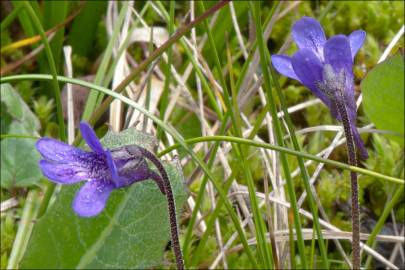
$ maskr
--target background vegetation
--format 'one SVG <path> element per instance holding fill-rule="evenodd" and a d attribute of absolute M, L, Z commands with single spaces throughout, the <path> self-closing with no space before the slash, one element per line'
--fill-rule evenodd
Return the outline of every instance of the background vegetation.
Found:
<path fill-rule="evenodd" d="M 39 156 L 34 147 L 36 138 L 49 136 L 73 143 L 79 119 L 96 122 L 98 136 L 103 137 L 109 128 L 117 132 L 132 126 L 157 138 L 163 160 L 179 159 L 185 176 L 173 176 L 184 183 L 184 191 L 178 190 L 180 235 L 186 266 L 192 268 L 266 268 L 275 266 L 313 268 L 349 268 L 351 247 L 350 196 L 349 171 L 342 167 L 347 161 L 341 126 L 331 116 L 327 108 L 299 83 L 280 76 L 270 69 L 268 58 L 259 52 L 293 54 L 297 49 L 290 35 L 291 25 L 302 16 L 316 17 L 321 23 L 327 35 L 348 34 L 357 29 L 366 30 L 367 38 L 355 60 L 356 97 L 361 100 L 363 91 L 365 104 L 359 107 L 357 125 L 371 157 L 360 164 L 360 193 L 362 232 L 376 236 L 363 235 L 362 239 L 370 248 L 365 251 L 362 263 L 366 268 L 393 267 L 404 268 L 404 237 L 403 58 L 404 1 L 264 1 L 260 8 L 246 1 L 230 3 L 198 24 L 165 51 L 157 49 L 183 26 L 206 12 L 217 2 L 152 1 L 118 2 L 94 1 L 1 1 L 1 73 L 2 77 L 1 92 L 1 268 L 32 267 L 173 267 L 173 257 L 165 230 L 155 244 L 161 253 L 139 249 L 139 245 L 150 246 L 159 233 L 134 243 L 124 237 L 126 222 L 139 219 L 146 225 L 133 228 L 134 233 L 147 234 L 149 227 L 160 221 L 142 221 L 141 216 L 148 211 L 148 197 L 127 205 L 110 237 L 103 240 L 105 246 L 117 245 L 127 251 L 115 253 L 113 248 L 95 251 L 95 257 L 89 254 L 90 247 L 74 253 L 76 241 L 99 241 L 123 199 L 143 193 L 135 189 L 116 192 L 106 214 L 95 220 L 81 221 L 79 232 L 63 231 L 64 221 L 77 222 L 68 202 L 80 185 L 54 190 L 36 166 Z M 55 235 L 75 235 L 92 230 L 92 236 L 56 239 L 61 255 L 50 265 L 41 265 L 37 255 L 49 252 L 46 233 L 53 226 L 62 230 Z M 127 86 L 121 94 L 129 98 L 132 103 L 116 95 L 107 112 L 95 118 L 93 114 L 107 96 L 113 95 L 108 89 L 123 89 L 120 83 L 134 71 L 139 72 L 122 86 Z M 94 83 L 90 92 L 82 85 L 72 84 L 74 116 L 68 115 L 68 79 L 53 81 L 51 76 L 56 74 Z M 318 210 L 327 256 L 322 258 L 313 219 L 314 212 L 310 197 Z M 381 78 L 360 83 L 377 63 L 390 58 Z M 293 149 L 299 153 L 288 155 L 270 145 Z M 307 153 L 333 162 L 306 159 Z M 138 111 L 139 106 L 150 112 L 148 117 Z M 215 136 L 205 142 L 199 136 Z M 67 45 L 71 47 L 71 55 L 63 50 Z M 28 74 L 47 74 L 49 77 L 32 76 Z M 262 33 L 264 42 L 260 43 L 258 33 Z M 399 90 L 389 96 L 389 89 Z M 46 34 L 50 48 L 43 40 Z M 26 76 L 12 79 L 18 73 Z M 182 146 L 168 148 L 177 142 Z M 308 200 L 309 186 L 313 192 Z"/>

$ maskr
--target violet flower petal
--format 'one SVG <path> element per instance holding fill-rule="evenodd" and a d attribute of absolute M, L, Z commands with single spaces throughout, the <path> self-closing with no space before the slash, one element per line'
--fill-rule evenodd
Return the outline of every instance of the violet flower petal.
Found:
<path fill-rule="evenodd" d="M 343 69 L 345 73 L 346 82 L 345 83 L 345 91 L 344 95 L 346 107 L 348 111 L 352 131 L 354 140 L 362 158 L 367 160 L 368 156 L 367 151 L 362 141 L 355 125 L 357 116 L 355 100 L 354 95 L 354 85 L 353 81 L 354 77 L 352 69 L 353 63 L 352 53 L 351 51 L 352 49 L 350 45 L 349 38 L 343 35 L 338 35 L 329 39 L 326 43 L 324 48 L 325 62 L 331 65 L 337 73 Z"/>
<path fill-rule="evenodd" d="M 331 65 L 337 74 L 343 69 L 345 74 L 346 82 L 346 87 L 345 92 L 348 94 L 354 94 L 353 81 L 354 77 L 352 67 L 353 69 L 353 63 L 350 44 L 349 40 L 346 36 L 342 35 L 337 35 L 330 38 L 325 44 L 324 49 L 325 63 Z M 346 96 L 350 97 L 354 100 L 354 96 Z"/>
<path fill-rule="evenodd" d="M 322 92 L 317 88 L 316 83 L 323 81 L 322 69 L 323 69 L 322 63 L 312 50 L 306 49 L 301 49 L 294 54 L 292 58 L 292 65 L 295 72 L 298 77 L 303 84 L 308 88 L 330 108 L 330 101 L 328 97 Z"/>
<path fill-rule="evenodd" d="M 345 96 L 346 101 L 346 105 L 347 107 L 350 119 L 350 123 L 354 140 L 357 148 L 359 151 L 361 158 L 365 160 L 366 159 L 368 158 L 368 154 L 365 146 L 359 134 L 356 126 L 357 112 L 357 108 L 354 97 L 354 93 L 353 84 L 352 84 L 348 86 L 352 88 L 347 91 L 347 93 L 346 98 Z"/>
<path fill-rule="evenodd" d="M 346 79 L 347 76 L 352 74 L 352 69 L 353 63 L 350 44 L 349 40 L 346 36 L 342 35 L 337 35 L 332 37 L 325 43 L 324 50 L 325 63 L 331 65 L 334 69 L 337 74 L 344 68 Z"/>
<path fill-rule="evenodd" d="M 99 214 L 105 207 L 107 201 L 111 192 L 114 188 L 114 186 L 111 182 L 107 181 L 99 180 L 88 181 L 85 185 L 84 184 L 81 188 L 76 194 L 75 198 L 73 202 L 72 206 L 74 210 L 79 216 L 88 217 L 94 216 Z"/>
<path fill-rule="evenodd" d="M 271 57 L 271 61 L 276 70 L 283 75 L 290 78 L 297 80 L 301 82 L 297 75 L 296 75 L 291 62 L 291 57 L 284 55 L 272 55 Z"/>
<path fill-rule="evenodd" d="M 45 159 L 40 161 L 39 165 L 44 175 L 54 182 L 65 184 L 69 184 L 88 179 L 103 179 L 108 171 L 108 166 L 103 156 L 93 152 L 87 152 L 51 138 L 43 138 L 37 141 L 36 146 L 37 149 Z"/>
<path fill-rule="evenodd" d="M 104 154 L 104 149 L 100 142 L 91 126 L 89 126 L 86 122 L 82 121 L 81 123 L 80 121 L 80 130 L 83 138 L 91 149 L 95 152 L 100 154 Z"/>
<path fill-rule="evenodd" d="M 40 139 L 36 143 L 36 148 L 44 158 L 50 161 L 65 163 L 73 162 L 77 161 L 78 157 L 85 155 L 87 152 L 84 151 L 78 148 L 73 147 L 67 144 L 57 140 L 50 138 L 45 137 Z"/>
<path fill-rule="evenodd" d="M 362 30 L 355 30 L 357 31 L 353 31 L 348 37 L 350 44 L 352 59 L 353 60 L 358 51 L 362 46 L 364 42 L 366 35 L 366 33 Z"/>
<path fill-rule="evenodd" d="M 119 181 L 120 181 L 117 168 L 115 163 L 113 159 L 110 151 L 108 150 L 105 151 L 108 166 L 110 170 L 111 174 L 111 176 L 113 180 L 117 187 L 118 185 L 119 187 Z"/>
<path fill-rule="evenodd" d="M 309 17 L 303 17 L 294 24 L 292 28 L 292 34 L 295 41 L 299 49 L 307 49 L 311 50 L 319 56 L 320 60 L 323 60 L 323 52 L 322 48 L 326 40 L 325 34 L 322 27 L 318 21 L 313 18 Z"/>
<path fill-rule="evenodd" d="M 340 73 L 343 68 L 345 75 L 345 93 L 344 91 L 345 100 L 344 101 L 347 106 L 350 118 L 354 123 L 356 119 L 356 108 L 354 94 L 354 83 L 353 81 L 354 77 L 352 69 L 353 63 L 351 51 L 349 40 L 346 36 L 342 35 L 336 35 L 328 40 L 325 44 L 324 49 L 325 63 L 331 65 L 336 73 Z M 336 119 L 341 120 L 340 115 Z"/>
<path fill-rule="evenodd" d="M 356 127 L 354 123 L 351 122 L 351 126 L 354 140 L 357 148 L 358 148 L 360 155 L 363 160 L 368 159 L 368 153 L 363 141 L 360 136 Z"/>
<path fill-rule="evenodd" d="M 123 164 L 122 165 L 120 161 L 116 162 L 119 172 L 119 178 L 118 187 L 125 187 L 130 185 L 136 182 L 142 181 L 150 178 L 150 174 L 151 170 L 149 168 L 147 162 L 143 159 L 144 158 L 140 159 L 135 158 L 135 159 L 128 160 Z"/>
<path fill-rule="evenodd" d="M 63 184 L 71 184 L 87 179 L 90 177 L 88 169 L 80 166 L 76 166 L 71 164 L 58 163 L 54 163 L 46 160 L 40 160 L 39 165 L 42 172 L 46 177 L 56 183 Z"/>

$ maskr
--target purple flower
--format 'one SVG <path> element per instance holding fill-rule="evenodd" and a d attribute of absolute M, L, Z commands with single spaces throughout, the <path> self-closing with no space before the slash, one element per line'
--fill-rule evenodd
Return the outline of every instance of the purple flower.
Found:
<path fill-rule="evenodd" d="M 140 150 L 140 148 L 134 145 L 126 146 L 110 150 L 104 149 L 93 130 L 87 123 L 81 121 L 80 126 L 81 133 L 84 139 L 92 151 L 85 151 L 54 139 L 45 137 L 37 141 L 36 148 L 40 152 L 44 159 L 39 161 L 39 165 L 44 175 L 52 181 L 61 184 L 72 184 L 80 181 L 85 180 L 86 182 L 77 193 L 72 206 L 75 212 L 80 216 L 88 217 L 98 215 L 104 208 L 111 192 L 115 189 L 126 187 L 136 182 L 149 179 L 155 180 L 163 194 L 165 190 L 161 184 L 161 179 L 159 175 L 150 169 Z"/>
<path fill-rule="evenodd" d="M 299 49 L 292 57 L 284 55 L 272 55 L 271 60 L 273 65 L 278 72 L 288 77 L 299 81 L 313 92 L 330 109 L 332 114 L 338 121 L 342 121 L 341 117 L 335 103 L 331 100 L 331 96 L 318 86 L 325 83 L 324 75 L 326 66 L 331 66 L 335 73 L 337 78 L 339 73 L 343 71 L 345 78 L 344 100 L 349 116 L 352 131 L 356 145 L 360 152 L 361 157 L 365 159 L 368 157 L 367 151 L 360 137 L 355 125 L 357 115 L 354 94 L 354 89 L 353 60 L 356 54 L 364 42 L 366 33 L 360 29 L 353 32 L 348 36 L 342 35 L 336 35 L 327 40 L 321 25 L 317 20 L 309 17 L 303 17 L 294 24 L 292 30 L 293 37 Z"/>

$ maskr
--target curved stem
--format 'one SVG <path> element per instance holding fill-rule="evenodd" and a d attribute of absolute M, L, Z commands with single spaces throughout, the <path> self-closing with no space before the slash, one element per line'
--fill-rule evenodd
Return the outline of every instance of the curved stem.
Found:
<path fill-rule="evenodd" d="M 153 153 L 146 149 L 138 146 L 143 155 L 155 165 L 159 172 L 162 177 L 164 187 L 164 191 L 165 191 L 168 204 L 169 218 L 171 230 L 172 246 L 176 259 L 177 269 L 184 269 L 184 263 L 179 241 L 177 220 L 176 219 L 176 211 L 174 198 L 169 178 L 161 162 Z M 159 182 L 154 179 L 158 184 L 159 186 Z"/>
<path fill-rule="evenodd" d="M 196 162 L 201 166 L 200 161 L 187 146 L 188 144 L 211 141 L 223 141 L 239 143 L 273 150 L 283 152 L 290 155 L 303 157 L 303 158 L 330 165 L 338 168 L 352 171 L 384 180 L 403 185 L 405 184 L 404 180 L 399 178 L 386 175 L 369 170 L 333 160 L 321 158 L 317 156 L 283 147 L 249 139 L 226 136 L 212 136 L 198 137 L 185 140 L 172 128 L 164 123 L 158 118 L 138 104 L 134 102 L 126 97 L 114 92 L 109 89 L 92 83 L 77 79 L 70 78 L 63 76 L 57 76 L 58 81 L 68 83 L 79 85 L 105 93 L 117 99 L 118 99 L 144 114 L 155 122 L 159 126 L 163 128 L 167 132 L 173 136 L 177 143 L 167 148 L 158 154 L 159 157 L 175 149 L 182 147 L 189 153 Z M 0 84 L 14 81 L 27 80 L 52 80 L 52 76 L 43 74 L 26 74 L 22 75 L 15 75 L 3 77 L 0 77 Z M 202 166 L 204 172 L 211 176 L 211 174 Z"/>
<path fill-rule="evenodd" d="M 165 185 L 161 176 L 157 173 L 151 170 L 150 170 L 148 178 L 154 180 L 155 182 L 158 186 L 160 190 L 163 195 L 166 195 L 165 186 Z"/>
<path fill-rule="evenodd" d="M 273 150 L 286 153 L 287 154 L 295 156 L 299 156 L 306 159 L 325 164 L 334 166 L 334 167 L 359 173 L 370 176 L 387 181 L 404 185 L 404 180 L 394 177 L 381 174 L 377 172 L 372 171 L 333 160 L 327 159 L 322 158 L 317 156 L 283 147 L 249 139 L 228 136 L 217 135 L 211 136 L 197 137 L 183 140 L 188 144 L 192 144 L 206 142 L 230 142 L 249 145 L 255 147 Z M 175 143 L 157 154 L 159 157 L 164 155 L 174 150 L 182 147 L 179 143 Z"/>
<path fill-rule="evenodd" d="M 357 173 L 353 171 L 350 172 L 351 178 L 351 204 L 352 226 L 352 265 L 353 269 L 360 269 L 360 214 L 358 192 L 358 186 Z M 348 163 L 353 166 L 357 166 L 356 152 L 355 147 L 354 139 L 351 127 L 350 118 L 349 118 L 346 106 L 344 102 L 344 95 L 343 93 L 344 89 L 338 88 L 336 92 L 337 96 L 333 99 L 336 105 L 341 116 L 345 134 L 346 138 L 346 142 L 348 153 Z"/>

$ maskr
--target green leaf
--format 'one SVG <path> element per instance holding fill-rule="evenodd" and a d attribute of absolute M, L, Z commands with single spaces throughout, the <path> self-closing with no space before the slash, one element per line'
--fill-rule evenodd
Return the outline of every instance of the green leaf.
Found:
<path fill-rule="evenodd" d="M 2 109 L 0 110 L 0 120 L 1 134 L 5 134 L 8 132 L 8 128 L 12 121 L 12 117 L 7 113 L 5 109 L 2 108 L 5 108 L 5 106 L 2 101 L 0 104 L 0 105 Z"/>
<path fill-rule="evenodd" d="M 39 155 L 35 148 L 35 141 L 31 139 L 26 139 L 6 138 L 1 141 L 1 187 L 7 189 L 14 187 L 27 187 L 36 184 L 42 176 L 42 175 L 38 167 Z M 15 134 L 20 134 L 25 135 L 29 133 L 19 122 L 13 121 L 9 128 L 10 133 Z"/>
<path fill-rule="evenodd" d="M 127 145 L 135 144 L 144 147 L 150 151 L 154 152 L 158 144 L 156 138 L 148 134 L 139 131 L 134 128 L 129 128 L 117 134 L 117 133 L 110 131 L 107 132 L 105 136 L 100 141 L 107 147 L 111 149 L 116 148 Z"/>
<path fill-rule="evenodd" d="M 9 115 L 16 121 L 20 122 L 25 129 L 29 132 L 23 135 L 34 135 L 40 128 L 40 123 L 36 115 L 32 112 L 28 106 L 23 100 L 15 89 L 9 84 L 1 84 L 1 99 L 0 97 L 1 102 L 5 107 L 5 111 Z M 7 132 L 10 133 L 10 131 Z"/>
<path fill-rule="evenodd" d="M 106 208 L 99 216 L 91 218 L 77 217 L 71 207 L 74 196 L 81 184 L 77 184 L 63 187 L 56 200 L 44 216 L 40 219 L 35 227 L 26 252 L 21 263 L 21 268 L 130 268 L 139 269 L 159 266 L 162 262 L 165 248 L 170 238 L 166 197 L 162 195 L 154 181 L 143 181 L 126 188 L 113 191 L 110 197 Z M 136 144 L 150 149 L 154 144 L 155 140 L 150 136 L 137 132 L 132 128 L 118 134 L 108 133 L 102 141 L 105 147 L 111 148 L 131 144 Z M 177 162 L 165 163 L 165 168 L 169 176 L 175 197 L 178 213 L 186 197 L 183 185 L 183 173 Z"/>
<path fill-rule="evenodd" d="M 403 145 L 404 141 L 403 137 L 404 133 L 404 60 L 402 56 L 396 55 L 384 61 L 371 70 L 361 84 L 363 96 L 364 111 L 371 121 L 380 129 L 392 131 L 401 134 L 401 136 L 388 136 Z"/>

